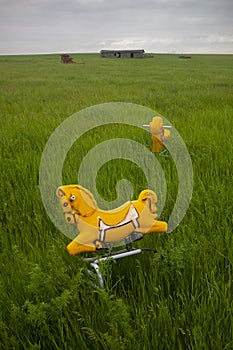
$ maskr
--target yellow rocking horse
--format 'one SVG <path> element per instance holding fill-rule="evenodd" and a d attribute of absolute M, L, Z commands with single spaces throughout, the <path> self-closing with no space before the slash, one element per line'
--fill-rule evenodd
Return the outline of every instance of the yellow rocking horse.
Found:
<path fill-rule="evenodd" d="M 140 194 L 137 200 L 129 201 L 116 209 L 105 211 L 98 208 L 97 204 L 91 192 L 80 185 L 65 185 L 59 187 L 56 193 L 61 203 L 65 218 L 68 223 L 77 225 L 79 233 L 75 238 L 67 247 L 69 254 L 74 255 L 84 252 L 93 252 L 99 249 L 106 248 L 112 243 L 127 239 L 134 234 L 141 239 L 146 234 L 154 232 L 167 232 L 167 223 L 163 221 L 159 221 L 155 220 L 157 216 L 157 195 L 151 190 L 143 190 Z"/>
<path fill-rule="evenodd" d="M 170 138 L 170 134 L 171 134 L 170 130 L 166 130 L 171 128 L 171 126 L 167 126 L 163 125 L 163 119 L 159 116 L 154 116 L 149 125 L 142 125 L 145 127 L 149 128 L 150 132 L 151 132 L 152 144 L 152 152 L 156 153 L 160 153 L 164 151 L 165 149 L 165 145 L 166 141 Z"/>

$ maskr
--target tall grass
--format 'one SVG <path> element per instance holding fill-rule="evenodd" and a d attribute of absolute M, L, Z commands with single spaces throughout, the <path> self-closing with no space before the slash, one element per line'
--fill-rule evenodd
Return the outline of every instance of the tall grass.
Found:
<path fill-rule="evenodd" d="M 232 254 L 232 171 L 233 55 L 193 55 L 192 60 L 181 60 L 175 55 L 155 55 L 153 59 L 135 60 L 102 59 L 97 55 L 72 55 L 78 63 L 82 58 L 87 64 L 73 65 L 62 65 L 57 55 L 26 56 L 0 56 L 1 180 L 1 185 L 0 298 L 0 349 L 145 349 L 181 349 L 226 350 L 233 349 Z M 41 200 L 38 184 L 40 158 L 49 136 L 61 122 L 75 112 L 92 105 L 112 101 L 123 101 L 137 103 L 154 109 L 172 122 L 185 141 L 192 159 L 194 172 L 194 188 L 193 197 L 187 214 L 174 233 L 150 235 L 134 245 L 158 248 L 158 253 L 146 253 L 102 266 L 105 282 L 105 290 L 93 289 L 87 270 L 87 265 L 81 256 L 71 257 L 64 251 L 69 239 L 55 228 L 46 213 Z M 99 192 L 111 199 L 114 194 L 116 180 L 125 176 L 134 182 L 136 196 L 145 180 L 140 170 L 130 163 L 118 160 L 107 163 L 103 173 L 98 179 Z M 161 217 L 168 220 L 177 192 L 177 185 L 173 183 L 175 168 L 170 159 L 160 158 L 160 162 L 166 174 L 168 190 L 168 199 Z M 76 156 L 81 149 L 77 143 L 71 150 L 65 163 L 64 178 L 66 182 L 74 180 L 74 158 L 79 165 L 82 155 Z M 93 139 L 91 133 L 82 143 L 84 154 L 92 145 Z M 139 133 L 133 136 L 140 141 L 145 136 Z M 150 148 L 150 140 L 144 141 L 145 145 Z"/>

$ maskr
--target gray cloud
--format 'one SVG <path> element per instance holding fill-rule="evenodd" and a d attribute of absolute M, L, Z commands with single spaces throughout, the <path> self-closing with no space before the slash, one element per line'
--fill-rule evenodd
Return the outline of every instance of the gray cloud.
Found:
<path fill-rule="evenodd" d="M 232 17 L 233 3 L 229 0 L 207 0 L 203 1 L 199 0 L 120 0 L 116 1 L 110 0 L 70 0 L 66 1 L 54 0 L 0 0 L 1 9 L 0 14 L 0 54 L 68 52 L 95 52 L 105 48 L 144 48 L 147 52 L 228 53 L 233 53 L 233 30 Z"/>

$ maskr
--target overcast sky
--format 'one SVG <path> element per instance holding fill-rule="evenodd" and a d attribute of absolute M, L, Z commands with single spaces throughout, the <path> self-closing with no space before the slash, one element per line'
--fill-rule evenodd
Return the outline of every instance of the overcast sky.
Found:
<path fill-rule="evenodd" d="M 65 52 L 98 52 L 102 49 L 143 49 L 147 52 L 192 53 L 233 53 L 233 0 L 62 0 L 0 0 L 0 54 L 58 53 Z"/>

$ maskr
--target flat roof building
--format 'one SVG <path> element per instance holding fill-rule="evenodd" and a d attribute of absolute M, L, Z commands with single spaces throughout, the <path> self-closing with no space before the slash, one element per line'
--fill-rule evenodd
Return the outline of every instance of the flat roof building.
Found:
<path fill-rule="evenodd" d="M 145 51 L 142 49 L 138 50 L 102 50 L 101 49 L 100 54 L 102 58 L 143 58 L 144 56 Z"/>

